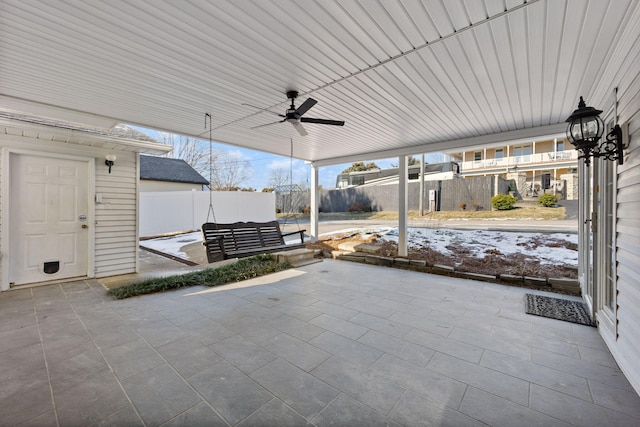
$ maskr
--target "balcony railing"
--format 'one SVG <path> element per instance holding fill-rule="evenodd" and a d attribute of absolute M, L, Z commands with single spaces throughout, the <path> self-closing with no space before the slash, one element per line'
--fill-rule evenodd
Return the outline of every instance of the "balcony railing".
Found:
<path fill-rule="evenodd" d="M 511 168 L 515 166 L 534 165 L 552 165 L 555 163 L 573 161 L 578 159 L 578 152 L 575 150 L 567 150 L 567 151 L 530 154 L 526 155 L 505 157 L 496 159 L 488 159 L 476 161 L 470 161 L 460 162 L 461 170 L 466 171 L 477 169 L 500 169 Z"/>

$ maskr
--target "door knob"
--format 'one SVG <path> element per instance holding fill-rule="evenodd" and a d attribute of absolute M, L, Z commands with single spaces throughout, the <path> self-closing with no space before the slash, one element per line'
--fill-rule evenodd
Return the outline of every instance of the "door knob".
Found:
<path fill-rule="evenodd" d="M 88 227 L 88 225 L 87 224 L 83 224 L 81 227 L 84 229 L 87 229 Z"/>

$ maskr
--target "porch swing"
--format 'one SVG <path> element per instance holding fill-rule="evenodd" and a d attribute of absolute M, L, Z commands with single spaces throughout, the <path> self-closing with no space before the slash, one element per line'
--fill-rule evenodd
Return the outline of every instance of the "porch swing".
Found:
<path fill-rule="evenodd" d="M 207 222 L 202 225 L 203 243 L 206 249 L 208 263 L 234 258 L 241 258 L 266 253 L 277 252 L 287 250 L 304 248 L 304 230 L 299 230 L 282 234 L 278 220 L 267 222 L 248 222 L 220 223 L 216 222 L 212 192 L 210 188 L 209 206 L 207 216 Z M 210 113 L 205 113 L 205 129 L 209 123 L 209 181 L 212 182 L 213 170 L 212 126 Z M 286 244 L 283 237 L 298 234 L 300 238 L 300 243 Z M 209 222 L 211 218 L 214 222 Z"/>

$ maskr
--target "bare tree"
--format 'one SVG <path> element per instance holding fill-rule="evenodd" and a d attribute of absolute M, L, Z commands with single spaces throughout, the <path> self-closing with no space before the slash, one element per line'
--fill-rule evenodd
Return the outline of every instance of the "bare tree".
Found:
<path fill-rule="evenodd" d="M 240 189 L 242 183 L 251 178 L 253 172 L 251 162 L 237 158 L 230 152 L 221 150 L 214 147 L 210 150 L 207 142 L 180 135 L 161 133 L 160 137 L 163 143 L 173 145 L 173 150 L 168 156 L 185 160 L 190 165 L 204 177 L 211 180 L 210 186 L 211 190 L 226 191 Z"/>
<path fill-rule="evenodd" d="M 289 185 L 291 180 L 289 171 L 283 168 L 276 168 L 272 169 L 269 175 L 268 182 L 269 187 L 277 188 L 285 185 Z"/>
<path fill-rule="evenodd" d="M 202 141 L 184 136 L 167 133 L 160 133 L 160 137 L 163 143 L 173 146 L 173 151 L 166 156 L 173 158 L 183 159 L 198 172 L 203 176 L 208 177 L 209 173 L 210 153 L 207 145 Z M 214 149 L 211 156 L 215 159 L 220 154 Z"/>
<path fill-rule="evenodd" d="M 211 189 L 215 191 L 230 191 L 239 188 L 241 184 L 252 177 L 253 173 L 252 167 L 249 161 L 240 159 L 227 151 L 219 151 L 212 164 Z"/>

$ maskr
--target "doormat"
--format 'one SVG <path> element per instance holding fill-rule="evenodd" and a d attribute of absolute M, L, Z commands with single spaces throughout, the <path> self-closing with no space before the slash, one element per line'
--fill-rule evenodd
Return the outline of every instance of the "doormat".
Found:
<path fill-rule="evenodd" d="M 525 313 L 539 316 L 546 317 L 589 326 L 595 326 L 586 304 L 582 302 L 548 297 L 539 295 L 530 294 L 526 294 L 525 305 Z"/>

